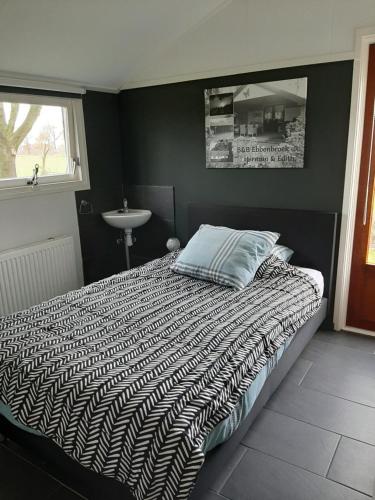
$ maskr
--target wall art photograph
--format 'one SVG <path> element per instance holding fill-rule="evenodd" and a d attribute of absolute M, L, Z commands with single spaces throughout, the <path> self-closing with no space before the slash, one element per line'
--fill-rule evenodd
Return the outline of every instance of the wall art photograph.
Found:
<path fill-rule="evenodd" d="M 307 89 L 307 78 L 299 78 L 284 80 L 219 88 L 205 89 L 206 163 L 206 168 L 303 168 L 304 164 L 305 129 Z"/>

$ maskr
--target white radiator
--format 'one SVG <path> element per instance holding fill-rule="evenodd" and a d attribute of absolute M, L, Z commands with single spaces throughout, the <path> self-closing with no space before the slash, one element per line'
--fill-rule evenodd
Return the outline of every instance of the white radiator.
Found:
<path fill-rule="evenodd" d="M 71 236 L 50 239 L 27 246 L 8 250 L 0 252 L 0 316 L 8 314 L 24 309 L 48 299 L 79 287 L 73 239 Z"/>

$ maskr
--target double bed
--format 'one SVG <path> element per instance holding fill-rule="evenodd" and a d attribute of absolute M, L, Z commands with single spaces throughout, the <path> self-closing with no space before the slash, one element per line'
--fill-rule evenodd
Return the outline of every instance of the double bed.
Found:
<path fill-rule="evenodd" d="M 59 463 L 83 478 L 90 469 L 90 483 L 101 482 L 101 476 L 118 479 L 105 482 L 109 491 L 122 483 L 121 498 L 136 498 L 141 500 L 203 498 L 212 478 L 220 473 L 224 457 L 228 457 L 308 341 L 324 320 L 329 321 L 332 301 L 337 215 L 330 213 L 190 205 L 188 237 L 203 223 L 242 229 L 273 230 L 281 233 L 280 242 L 294 249 L 293 267 L 273 258 L 261 265 L 251 286 L 239 291 L 173 273 L 169 268 L 178 255 L 173 253 L 139 268 L 115 276 L 0 320 L 0 412 L 5 433 L 54 457 L 58 445 L 70 459 L 57 450 Z M 90 499 L 96 495 L 83 489 Z"/>

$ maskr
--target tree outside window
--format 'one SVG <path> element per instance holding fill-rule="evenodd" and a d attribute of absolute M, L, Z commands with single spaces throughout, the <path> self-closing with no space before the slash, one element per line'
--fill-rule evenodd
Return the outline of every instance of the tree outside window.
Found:
<path fill-rule="evenodd" d="M 65 136 L 64 107 L 10 102 L 0 102 L 0 179 L 31 177 L 35 163 L 39 165 L 39 175 L 43 176 L 50 175 L 66 174 L 69 170 L 69 161 Z"/>

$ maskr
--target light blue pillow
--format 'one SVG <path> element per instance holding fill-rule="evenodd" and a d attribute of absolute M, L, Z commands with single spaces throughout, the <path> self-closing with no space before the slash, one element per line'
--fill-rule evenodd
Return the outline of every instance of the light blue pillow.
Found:
<path fill-rule="evenodd" d="M 285 262 L 289 262 L 294 252 L 293 250 L 285 246 L 276 244 L 273 248 L 270 255 L 274 255 Z"/>
<path fill-rule="evenodd" d="M 275 243 L 280 235 L 269 231 L 256 231 L 248 230 L 244 231 L 234 230 L 229 228 L 206 225 L 201 225 L 199 229 L 190 240 L 185 248 L 171 266 L 172 271 L 192 277 L 239 289 L 243 289 L 253 279 L 259 265 L 270 255 Z"/>

